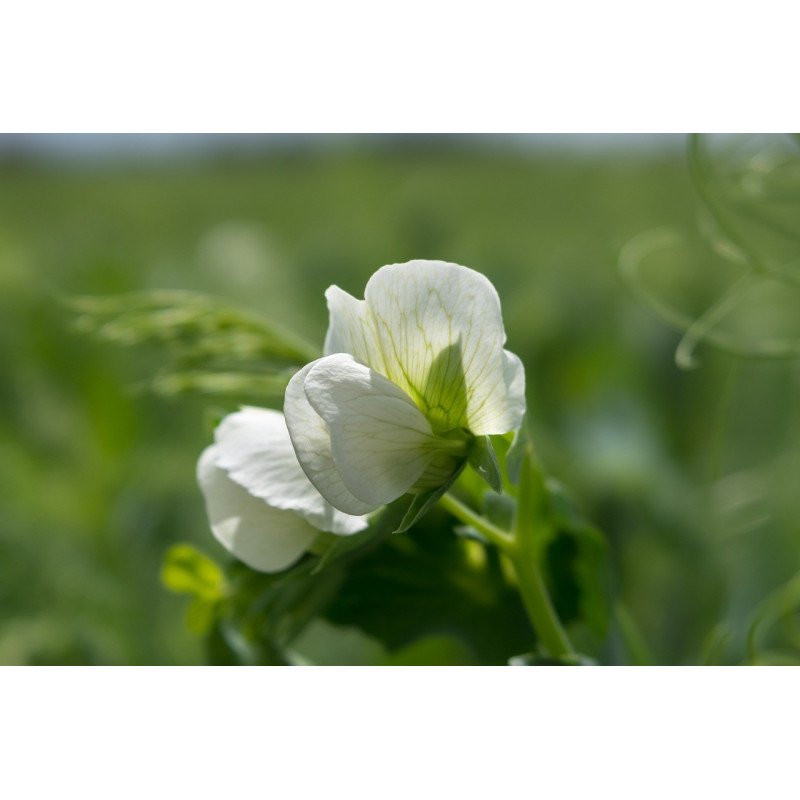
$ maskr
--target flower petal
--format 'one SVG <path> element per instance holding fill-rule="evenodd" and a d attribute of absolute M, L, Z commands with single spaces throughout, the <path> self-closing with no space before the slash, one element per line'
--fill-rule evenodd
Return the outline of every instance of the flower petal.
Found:
<path fill-rule="evenodd" d="M 524 376 L 518 359 L 510 365 L 503 349 L 505 337 L 499 298 L 490 281 L 478 272 L 453 263 L 417 260 L 383 267 L 372 276 L 365 290 L 365 301 L 373 316 L 385 363 L 385 375 L 408 393 L 437 429 L 464 427 L 477 435 L 508 432 L 519 426 L 524 410 Z"/>
<path fill-rule="evenodd" d="M 525 386 L 525 375 L 524 366 L 518 356 L 507 350 L 503 350 L 503 378 L 506 389 L 505 408 L 509 421 L 514 426 L 508 430 L 515 430 L 521 425 L 526 409 Z"/>
<path fill-rule="evenodd" d="M 430 425 L 412 399 L 395 384 L 347 354 L 334 354 L 315 361 L 305 378 L 304 387 L 309 403 L 328 425 L 334 463 L 345 486 L 358 498 L 370 504 L 386 504 L 407 492 L 422 474 L 434 456 L 442 452 L 443 442 L 433 435 Z"/>
<path fill-rule="evenodd" d="M 414 400 L 437 431 L 463 427 L 478 435 L 509 432 L 519 426 L 525 409 L 524 372 L 518 358 L 502 348 L 505 341 L 499 298 L 490 281 L 479 273 L 457 264 L 419 260 L 382 267 L 372 277 L 366 286 L 365 301 L 360 301 L 333 285 L 326 293 L 330 315 L 324 353 L 347 352 L 398 385 Z"/>
<path fill-rule="evenodd" d="M 382 374 L 385 374 L 385 364 L 374 318 L 364 301 L 358 300 L 335 285 L 328 288 L 325 294 L 329 312 L 329 325 L 324 344 L 324 356 L 339 353 L 349 353 L 357 360 L 369 366 Z"/>
<path fill-rule="evenodd" d="M 334 462 L 328 425 L 310 404 L 306 396 L 304 385 L 308 373 L 320 360 L 307 365 L 293 376 L 286 389 L 284 409 L 286 422 L 297 460 L 305 474 L 320 494 L 333 506 L 348 515 L 362 515 L 378 509 L 382 504 L 365 502 L 353 495 L 343 482 Z"/>
<path fill-rule="evenodd" d="M 213 444 L 204 451 L 198 463 L 197 472 L 198 480 L 204 496 L 212 531 L 221 544 L 243 562 L 254 569 L 265 572 L 275 572 L 283 570 L 299 559 L 319 534 L 308 522 L 292 511 L 274 508 L 263 500 L 253 496 L 231 479 L 226 472 L 217 465 L 218 448 Z"/>
<path fill-rule="evenodd" d="M 275 410 L 247 407 L 225 417 L 215 430 L 215 440 L 217 447 L 217 465 L 226 471 L 231 479 L 243 487 L 251 494 L 268 502 L 271 506 L 296 512 L 318 529 L 344 535 L 355 533 L 367 527 L 369 522 L 362 517 L 348 515 L 336 509 L 322 497 L 301 468 L 294 450 L 283 414 Z"/>

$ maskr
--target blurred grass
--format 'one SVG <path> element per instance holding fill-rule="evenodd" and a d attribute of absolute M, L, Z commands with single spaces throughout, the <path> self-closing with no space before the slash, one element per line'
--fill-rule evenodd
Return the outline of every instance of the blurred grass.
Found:
<path fill-rule="evenodd" d="M 332 149 L 299 148 L 162 165 L 80 166 L 6 160 L 0 166 L 0 505 L 0 663 L 196 663 L 204 660 L 200 644 L 184 626 L 185 600 L 167 593 L 158 581 L 162 555 L 173 542 L 188 541 L 218 557 L 194 479 L 194 464 L 206 441 L 202 415 L 209 401 L 193 396 L 167 399 L 133 391 L 161 363 L 157 351 L 121 349 L 72 331 L 70 315 L 54 301 L 57 294 L 109 294 L 158 288 L 208 291 L 288 326 L 312 342 L 321 342 L 327 322 L 323 291 L 332 282 L 360 297 L 368 277 L 381 265 L 421 257 L 461 262 L 488 275 L 502 298 L 509 348 L 525 360 L 537 446 L 550 472 L 570 486 L 611 543 L 613 589 L 658 663 L 697 662 L 709 632 L 723 619 L 734 630 L 730 647 L 743 646 L 746 621 L 755 604 L 789 578 L 799 563 L 797 367 L 794 363 L 737 362 L 726 354 L 704 349 L 700 369 L 683 373 L 673 363 L 679 335 L 669 330 L 624 289 L 617 272 L 618 253 L 630 238 L 655 225 L 694 229 L 697 198 L 681 153 L 631 159 L 622 154 L 568 156 L 452 141 L 374 146 L 364 138 Z M 688 309 L 700 309 L 713 299 L 715 287 L 700 258 L 679 292 Z M 606 661 L 628 660 L 619 630 L 604 644 Z"/>

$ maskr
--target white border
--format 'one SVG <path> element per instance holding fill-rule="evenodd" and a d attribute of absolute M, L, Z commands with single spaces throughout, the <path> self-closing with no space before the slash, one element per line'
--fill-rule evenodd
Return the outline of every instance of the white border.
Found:
<path fill-rule="evenodd" d="M 73 796 L 84 798 L 341 797 L 366 798 L 605 797 L 656 800 L 679 797 L 788 797 L 796 784 L 796 722 L 800 708 L 794 669 L 766 668 L 536 668 L 103 668 L 4 668 L 0 704 L 3 710 L 1 792 L 10 799 Z"/>
<path fill-rule="evenodd" d="M 494 1 L 491 5 L 422 0 L 398 2 L 232 0 L 223 4 L 171 0 L 46 2 L 31 0 L 4 8 L 0 72 L 3 77 L 2 130 L 11 131 L 407 132 L 641 131 L 797 129 L 795 31 L 786 4 L 763 0 L 758 5 L 681 0 L 654 2 L 565 0 L 559 3 Z"/>

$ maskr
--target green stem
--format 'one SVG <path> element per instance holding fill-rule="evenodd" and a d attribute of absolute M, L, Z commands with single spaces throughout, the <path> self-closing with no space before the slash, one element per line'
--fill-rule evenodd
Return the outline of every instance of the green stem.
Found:
<path fill-rule="evenodd" d="M 518 580 L 520 590 L 527 613 L 542 643 L 552 657 L 559 659 L 573 655 L 573 648 L 553 606 L 534 556 L 523 546 L 518 546 L 508 553 Z"/>
<path fill-rule="evenodd" d="M 497 546 L 509 559 L 516 575 L 523 602 L 531 622 L 543 645 L 552 657 L 559 658 L 570 655 L 574 652 L 552 604 L 537 564 L 530 537 L 520 534 L 520 524 L 514 534 L 503 530 L 488 521 L 450 494 L 446 494 L 438 501 L 442 507 L 462 522 L 472 527 L 480 533 L 491 543 Z"/>
<path fill-rule="evenodd" d="M 544 476 L 536 463 L 531 443 L 525 449 L 525 455 L 521 462 L 519 478 L 519 493 L 514 526 L 515 551 L 509 554 L 519 581 L 520 588 L 528 614 L 542 642 L 553 657 L 560 658 L 574 654 L 573 648 L 553 606 L 537 563 L 542 549 L 539 543 L 550 540 L 551 528 Z"/>
<path fill-rule="evenodd" d="M 490 542 L 506 552 L 513 547 L 514 541 L 512 535 L 494 525 L 447 492 L 439 500 L 440 506 L 462 522 L 472 527 L 480 533 Z"/>

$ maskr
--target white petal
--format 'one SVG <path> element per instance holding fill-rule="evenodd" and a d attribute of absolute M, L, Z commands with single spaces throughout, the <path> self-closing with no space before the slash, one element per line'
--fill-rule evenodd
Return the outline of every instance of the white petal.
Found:
<path fill-rule="evenodd" d="M 215 430 L 215 439 L 217 447 L 217 465 L 226 471 L 233 480 L 253 495 L 266 501 L 273 507 L 295 511 L 318 529 L 342 535 L 352 534 L 367 527 L 368 521 L 362 517 L 342 513 L 325 500 L 309 480 L 299 463 L 292 444 L 283 414 L 274 410 L 249 407 L 225 417 Z"/>
<path fill-rule="evenodd" d="M 304 381 L 305 393 L 311 405 L 328 425 L 334 463 L 344 484 L 357 497 L 368 503 L 385 504 L 407 492 L 422 474 L 434 455 L 441 452 L 442 443 L 434 437 L 430 425 L 412 399 L 392 382 L 347 354 L 337 354 L 322 358 L 313 364 Z"/>
<path fill-rule="evenodd" d="M 287 387 L 284 408 L 286 422 L 297 460 L 308 478 L 322 496 L 336 508 L 349 515 L 362 515 L 375 510 L 384 504 L 365 502 L 353 495 L 343 482 L 334 463 L 329 429 L 327 424 L 309 403 L 304 388 L 306 377 L 319 360 L 310 363 L 294 375 Z"/>
<path fill-rule="evenodd" d="M 204 495 L 212 531 L 221 544 L 243 562 L 254 569 L 265 572 L 275 572 L 285 569 L 299 559 L 319 534 L 309 523 L 292 511 L 277 509 L 251 494 L 232 480 L 216 463 L 218 451 L 216 446 L 209 446 L 202 454 L 197 467 L 198 480 Z"/>
<path fill-rule="evenodd" d="M 499 298 L 490 281 L 483 275 L 460 265 L 436 261 L 413 261 L 383 267 L 372 276 L 365 290 L 366 302 L 375 319 L 386 367 L 386 376 L 403 388 L 417 403 L 436 428 L 464 427 L 477 435 L 508 432 L 519 426 L 524 410 L 524 391 L 520 394 L 520 380 L 524 388 L 524 376 L 518 372 L 519 361 L 510 368 L 503 349 L 505 338 Z"/>
<path fill-rule="evenodd" d="M 385 364 L 375 321 L 365 302 L 358 300 L 337 286 L 330 286 L 325 294 L 329 312 L 329 325 L 324 344 L 324 354 L 348 353 L 361 362 L 385 375 Z"/>
<path fill-rule="evenodd" d="M 524 366 L 518 356 L 507 350 L 503 350 L 503 377 L 506 389 L 505 407 L 509 421 L 512 426 L 509 430 L 516 430 L 520 425 L 526 410 L 525 385 L 525 375 Z"/>
<path fill-rule="evenodd" d="M 368 282 L 363 302 L 334 286 L 327 291 L 330 320 L 324 353 L 347 352 L 400 386 L 417 404 L 438 432 L 463 426 L 477 435 L 508 432 L 519 426 L 524 412 L 524 369 L 517 358 L 503 349 L 505 338 L 499 299 L 491 283 L 483 275 L 458 264 L 421 260 L 381 267 Z"/>

